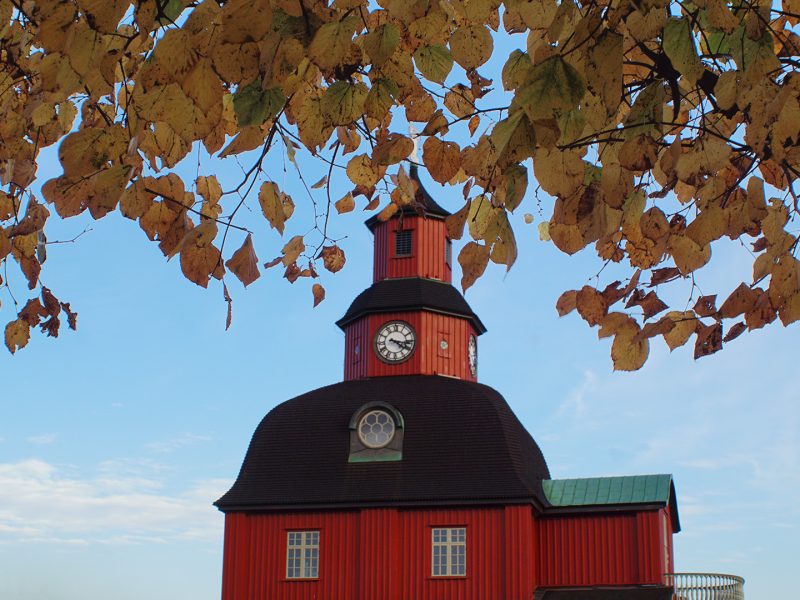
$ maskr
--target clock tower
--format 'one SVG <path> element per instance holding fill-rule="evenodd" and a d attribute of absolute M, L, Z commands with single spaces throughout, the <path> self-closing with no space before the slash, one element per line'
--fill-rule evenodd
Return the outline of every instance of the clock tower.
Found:
<path fill-rule="evenodd" d="M 426 191 L 419 180 L 416 165 L 410 168 L 410 178 L 416 189 L 413 201 L 400 209 L 386 222 L 374 217 L 365 222 L 374 237 L 373 284 L 358 296 L 337 324 L 345 332 L 345 353 L 344 380 L 397 375 L 439 375 L 477 382 L 477 337 L 487 330 L 452 283 L 452 246 L 444 221 L 449 214 Z"/>
<path fill-rule="evenodd" d="M 374 237 L 373 283 L 357 297 L 337 324 L 345 333 L 344 380 L 308 392 L 274 406 L 257 426 L 235 484 L 215 504 L 225 515 L 222 600 L 672 600 L 672 533 L 679 529 L 674 489 L 670 475 L 655 475 L 559 480 L 553 479 L 540 448 L 499 392 L 477 381 L 478 337 L 487 330 L 452 283 L 451 247 L 445 221 L 449 214 L 423 189 L 414 166 L 409 179 L 414 191 L 412 201 L 386 220 L 372 218 L 366 222 Z"/>

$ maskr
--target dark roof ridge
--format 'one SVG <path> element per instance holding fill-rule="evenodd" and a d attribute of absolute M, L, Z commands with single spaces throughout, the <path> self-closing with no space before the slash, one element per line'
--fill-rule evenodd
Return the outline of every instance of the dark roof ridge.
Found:
<path fill-rule="evenodd" d="M 408 277 L 404 278 L 389 278 L 375 282 L 355 298 L 344 315 L 335 324 L 341 328 L 364 314 L 410 310 L 426 310 L 466 318 L 473 324 L 478 335 L 486 332 L 486 327 L 473 311 L 461 293 L 450 283 L 433 279 L 418 277 Z"/>

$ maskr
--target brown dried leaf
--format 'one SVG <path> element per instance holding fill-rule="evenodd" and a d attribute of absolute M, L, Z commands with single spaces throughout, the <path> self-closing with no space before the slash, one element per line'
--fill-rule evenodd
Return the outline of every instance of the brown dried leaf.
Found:
<path fill-rule="evenodd" d="M 20 318 L 7 324 L 5 330 L 5 344 L 9 351 L 13 354 L 19 349 L 24 348 L 27 344 L 30 338 L 30 325 L 24 320 Z"/>
<path fill-rule="evenodd" d="M 487 246 L 481 245 L 475 242 L 470 242 L 462 248 L 459 254 L 458 261 L 462 269 L 462 276 L 461 283 L 462 291 L 465 291 L 474 284 L 477 279 L 484 273 L 490 257 L 490 250 Z"/>
<path fill-rule="evenodd" d="M 315 307 L 319 305 L 325 298 L 325 290 L 323 286 L 315 282 L 312 287 L 313 301 L 313 306 Z"/>
<path fill-rule="evenodd" d="M 722 323 L 715 323 L 706 326 L 698 325 L 697 338 L 695 343 L 694 358 L 697 359 L 715 353 L 722 349 Z"/>
<path fill-rule="evenodd" d="M 464 227 L 471 208 L 471 201 L 468 200 L 464 206 L 455 213 L 446 217 L 445 222 L 448 234 L 448 238 L 451 240 L 460 240 L 463 235 Z"/>
<path fill-rule="evenodd" d="M 726 343 L 735 339 L 740 336 L 743 332 L 747 330 L 747 326 L 742 322 L 738 322 L 729 329 L 727 334 L 723 337 L 723 342 Z"/>
<path fill-rule="evenodd" d="M 243 244 L 232 256 L 226 263 L 226 266 L 243 284 L 246 287 L 260 277 L 260 273 L 258 267 L 258 259 L 255 253 L 252 241 L 252 235 L 248 234 Z"/>
<path fill-rule="evenodd" d="M 626 304 L 626 308 L 633 306 L 640 306 L 643 310 L 645 320 L 646 320 L 668 308 L 666 304 L 658 298 L 655 292 L 651 291 L 646 294 L 641 290 L 636 289 Z"/>
<path fill-rule="evenodd" d="M 329 272 L 336 273 L 344 266 L 346 259 L 343 250 L 334 244 L 335 245 L 322 247 L 321 255 L 324 266 Z"/>
<path fill-rule="evenodd" d="M 735 289 L 725 301 L 720 308 L 719 313 L 722 318 L 732 318 L 752 310 L 758 298 L 758 294 L 751 289 L 746 284 L 742 283 Z"/>
<path fill-rule="evenodd" d="M 559 315 L 560 316 L 564 316 L 575 310 L 577 303 L 577 290 L 569 290 L 561 294 L 556 304 L 556 309 Z"/>
<path fill-rule="evenodd" d="M 585 286 L 577 292 L 576 301 L 576 308 L 583 319 L 591 326 L 597 325 L 601 322 L 608 312 L 608 304 L 602 294 L 594 288 L 590 286 Z"/>
<path fill-rule="evenodd" d="M 700 317 L 711 317 L 715 316 L 717 312 L 716 305 L 716 294 L 712 295 L 700 296 L 693 307 L 694 312 Z"/>

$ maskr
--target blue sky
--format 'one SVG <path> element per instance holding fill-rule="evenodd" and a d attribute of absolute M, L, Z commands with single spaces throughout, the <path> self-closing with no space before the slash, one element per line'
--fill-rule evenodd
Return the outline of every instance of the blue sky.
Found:
<path fill-rule="evenodd" d="M 134 223 L 114 214 L 97 223 L 83 217 L 48 224 L 49 240 L 69 239 L 92 227 L 76 244 L 51 245 L 42 281 L 79 313 L 77 333 L 64 330 L 57 341 L 37 335 L 14 357 L 0 354 L 0 560 L 0 598 L 15 600 L 218 599 L 222 557 L 222 516 L 211 504 L 234 481 L 254 427 L 275 404 L 314 388 L 342 380 L 343 336 L 333 323 L 371 279 L 371 237 L 360 223 L 369 215 L 359 210 L 331 222 L 347 254 L 347 267 L 336 275 L 322 273 L 328 298 L 314 310 L 308 281 L 289 285 L 274 268 L 246 290 L 230 277 L 234 301 L 233 326 L 224 332 L 226 309 L 219 284 L 204 291 L 183 278 L 176 258 L 168 263 Z M 670 353 L 661 339 L 653 341 L 649 363 L 638 373 L 612 373 L 608 340 L 601 340 L 575 314 L 559 319 L 553 306 L 561 292 L 587 284 L 601 266 L 590 250 L 570 258 L 538 239 L 536 225 L 523 225 L 522 213 L 531 212 L 541 221 L 536 200 L 530 194 L 514 216 L 520 249 L 519 261 L 508 274 L 493 266 L 466 296 L 489 330 L 479 341 L 479 379 L 500 391 L 541 446 L 555 478 L 673 472 L 683 530 L 676 538 L 677 570 L 727 572 L 745 576 L 747 600 L 779 598 L 794 586 L 800 515 L 800 412 L 795 379 L 798 328 L 774 326 L 742 336 L 720 353 L 694 363 L 689 347 Z M 750 275 L 742 247 L 722 243 L 701 275 L 705 285 L 724 294 Z M 269 175 L 292 194 L 299 207 L 283 238 L 308 231 L 312 224 L 308 199 L 276 153 L 267 164 Z M 276 256 L 283 242 L 250 204 L 244 220 L 256 231 L 256 250 L 262 263 Z M 213 163 L 203 160 L 204 171 L 230 183 L 236 178 L 236 162 Z M 430 191 L 450 211 L 461 207 L 459 190 L 443 190 L 426 179 Z M 313 183 L 325 173 L 316 163 L 301 162 L 307 182 Z M 39 170 L 40 183 L 59 173 L 47 157 Z M 7 322 L 10 299 L 3 289 L 1 314 Z"/>
<path fill-rule="evenodd" d="M 97 224 L 77 219 L 55 224 L 50 239 L 72 237 L 89 224 L 93 229 L 76 243 L 52 247 L 44 281 L 79 312 L 79 328 L 53 341 L 36 335 L 24 351 L 0 358 L 3 387 L 0 428 L 0 597 L 30 600 L 218 598 L 221 572 L 222 517 L 211 504 L 233 482 L 255 425 L 272 406 L 295 395 L 341 379 L 343 336 L 333 323 L 371 278 L 371 238 L 360 222 L 367 214 L 358 211 L 335 219 L 335 226 L 346 232 L 347 267 L 337 275 L 322 275 L 329 297 L 313 311 L 308 282 L 289 285 L 272 269 L 246 291 L 235 281 L 233 327 L 224 332 L 225 308 L 220 285 L 204 291 L 181 277 L 177 261 L 166 262 L 154 245 L 148 245 L 137 225 L 114 215 Z M 683 531 L 675 538 L 678 570 L 731 572 L 746 577 L 748 598 L 773 598 L 790 589 L 798 528 L 800 417 L 794 380 L 797 329 L 774 327 L 742 336 L 719 354 L 694 363 L 689 347 L 670 354 L 661 340 L 655 340 L 649 362 L 639 373 L 612 373 L 608 340 L 601 340 L 574 314 L 559 320 L 553 306 L 561 290 L 582 286 L 598 266 L 589 254 L 569 258 L 538 239 L 535 226 L 525 226 L 517 213 L 521 258 L 508 275 L 494 267 L 466 296 L 490 330 L 480 340 L 480 380 L 500 390 L 543 449 L 554 477 L 671 472 L 675 477 Z M 256 223 L 258 256 L 267 261 L 282 241 L 265 223 Z M 736 271 L 736 249 L 718 254 L 722 273 Z M 307 229 L 310 216 L 301 207 L 286 236 Z M 458 209 L 457 192 L 444 192 L 427 182 L 448 209 Z"/>

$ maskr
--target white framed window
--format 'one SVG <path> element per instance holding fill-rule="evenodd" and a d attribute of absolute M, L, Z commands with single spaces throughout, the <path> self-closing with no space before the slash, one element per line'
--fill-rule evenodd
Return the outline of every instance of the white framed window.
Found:
<path fill-rule="evenodd" d="M 432 528 L 432 576 L 439 577 L 466 576 L 466 527 L 457 527 L 453 528 Z"/>
<path fill-rule="evenodd" d="M 288 531 L 287 536 L 287 560 L 286 575 L 287 579 L 313 579 L 318 578 L 319 548 L 319 531 Z"/>

